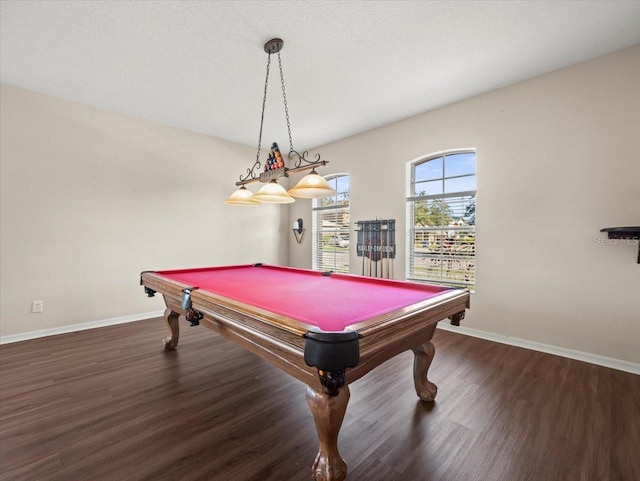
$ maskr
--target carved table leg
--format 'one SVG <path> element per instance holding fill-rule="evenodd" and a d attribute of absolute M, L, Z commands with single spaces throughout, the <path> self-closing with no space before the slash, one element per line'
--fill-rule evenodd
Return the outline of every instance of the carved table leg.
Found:
<path fill-rule="evenodd" d="M 414 353 L 414 364 L 413 368 L 414 374 L 414 383 L 417 395 L 424 401 L 430 402 L 435 399 L 437 392 L 437 386 L 428 380 L 428 370 L 432 362 L 435 352 L 435 347 L 431 340 L 435 327 L 434 323 L 431 333 L 428 338 L 429 340 L 417 348 L 412 349 Z"/>
<path fill-rule="evenodd" d="M 325 393 L 319 393 L 308 386 L 306 397 L 308 404 L 313 415 L 319 439 L 319 451 L 312 467 L 312 476 L 314 481 L 342 481 L 346 478 L 347 466 L 344 460 L 338 451 L 337 442 L 339 432 L 346 410 L 350 395 L 348 385 L 343 385 L 337 396 L 332 396 Z"/>
<path fill-rule="evenodd" d="M 164 311 L 164 319 L 167 326 L 170 332 L 170 335 L 164 338 L 163 342 L 165 350 L 174 350 L 178 344 L 179 336 L 179 313 L 177 313 L 168 308 Z"/>

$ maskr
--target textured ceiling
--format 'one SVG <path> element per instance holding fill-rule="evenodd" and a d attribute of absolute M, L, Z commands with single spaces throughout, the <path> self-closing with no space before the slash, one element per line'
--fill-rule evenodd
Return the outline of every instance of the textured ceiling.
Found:
<path fill-rule="evenodd" d="M 541 74 L 640 43 L 640 1 L 168 1 L 0 1 L 0 70 L 3 83 L 250 145 L 256 147 L 267 57 L 262 48 L 265 41 L 277 35 L 285 40 L 282 58 L 294 144 L 297 150 L 314 147 Z M 284 147 L 288 143 L 277 62 L 272 63 L 263 144 L 276 140 Z"/>

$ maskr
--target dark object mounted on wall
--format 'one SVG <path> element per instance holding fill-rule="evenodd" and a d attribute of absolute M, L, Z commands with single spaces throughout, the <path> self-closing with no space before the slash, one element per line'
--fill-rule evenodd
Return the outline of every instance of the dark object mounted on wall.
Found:
<path fill-rule="evenodd" d="M 640 226 L 634 226 L 632 227 L 619 227 L 605 228 L 601 229 L 601 232 L 607 232 L 609 239 L 623 239 L 627 240 L 634 241 L 638 244 L 638 254 L 637 263 L 640 264 Z"/>
<path fill-rule="evenodd" d="M 296 239 L 296 240 L 299 245 L 302 241 L 304 236 L 305 229 L 303 227 L 303 221 L 300 217 L 299 219 L 293 223 L 293 225 L 292 230 Z"/>
<path fill-rule="evenodd" d="M 395 229 L 395 220 L 379 220 L 360 221 L 356 221 L 357 243 L 357 253 L 358 257 L 362 257 L 362 275 L 368 275 L 374 277 L 392 278 L 393 266 L 392 259 L 396 258 Z M 380 262 L 380 269 L 378 269 L 378 262 Z"/>

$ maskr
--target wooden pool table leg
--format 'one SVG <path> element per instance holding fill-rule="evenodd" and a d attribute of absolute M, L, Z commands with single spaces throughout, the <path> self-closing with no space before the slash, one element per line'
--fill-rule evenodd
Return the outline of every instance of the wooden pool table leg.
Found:
<path fill-rule="evenodd" d="M 436 327 L 435 324 L 430 328 L 429 340 L 417 347 L 412 349 L 414 353 L 414 363 L 413 367 L 414 375 L 414 383 L 417 395 L 424 401 L 430 402 L 435 399 L 437 392 L 437 386 L 428 379 L 428 370 L 432 362 L 435 352 L 435 347 L 431 340 Z"/>
<path fill-rule="evenodd" d="M 163 343 L 165 350 L 174 350 L 177 346 L 179 338 L 179 314 L 167 307 L 164 312 L 164 319 L 167 326 L 171 334 L 163 339 Z"/>
<path fill-rule="evenodd" d="M 319 439 L 319 451 L 312 467 L 312 478 L 316 481 L 342 481 L 346 478 L 347 468 L 346 463 L 339 453 L 337 445 L 338 436 L 345 414 L 350 395 L 348 387 L 345 383 L 340 389 L 338 396 L 332 396 L 326 393 L 320 393 L 308 386 L 306 396 L 307 402 L 313 415 Z"/>

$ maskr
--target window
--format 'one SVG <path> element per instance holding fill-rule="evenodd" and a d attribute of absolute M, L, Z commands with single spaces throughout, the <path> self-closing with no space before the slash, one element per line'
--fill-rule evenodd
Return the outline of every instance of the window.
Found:
<path fill-rule="evenodd" d="M 424 281 L 447 285 L 475 288 L 475 221 L 476 185 L 475 150 L 460 150 L 431 156 L 412 162 L 410 167 L 409 195 L 407 199 L 407 280 Z"/>
<path fill-rule="evenodd" d="M 313 269 L 324 271 L 329 271 L 349 273 L 349 246 L 350 242 L 349 221 L 350 179 L 348 174 L 339 174 L 326 178 L 330 186 L 337 190 L 337 195 L 313 200 Z"/>

